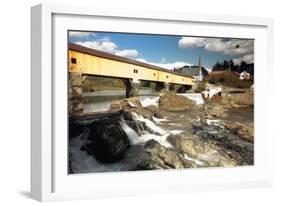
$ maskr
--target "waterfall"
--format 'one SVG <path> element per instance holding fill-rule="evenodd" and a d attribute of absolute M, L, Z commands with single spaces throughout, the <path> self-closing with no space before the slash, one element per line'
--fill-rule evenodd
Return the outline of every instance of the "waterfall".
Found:
<path fill-rule="evenodd" d="M 136 132 L 135 130 L 134 130 L 123 121 L 120 121 L 120 124 L 123 130 L 126 134 L 128 137 L 130 141 L 131 146 L 132 145 L 136 145 L 141 143 L 140 138 L 140 137 Z"/>
<path fill-rule="evenodd" d="M 183 96 L 191 100 L 195 101 L 197 105 L 204 104 L 204 101 L 202 96 L 201 93 L 183 93 L 181 94 L 176 94 L 182 96 Z"/>
<path fill-rule="evenodd" d="M 140 135 L 132 128 L 120 117 L 119 123 L 121 128 L 126 134 L 129 139 L 131 147 L 127 150 L 124 157 L 120 162 L 108 164 L 99 163 L 94 156 L 89 155 L 86 151 L 81 150 L 83 145 L 87 144 L 89 132 L 89 129 L 88 129 L 78 136 L 69 140 L 69 153 L 70 165 L 71 169 L 74 174 L 79 173 L 103 172 L 122 171 L 126 171 L 135 169 L 137 163 L 134 157 L 142 155 L 141 151 L 145 152 L 143 147 L 147 141 L 151 140 L 155 140 L 168 149 L 173 147 L 166 138 L 171 135 L 176 135 L 182 133 L 183 131 L 178 129 L 172 130 L 166 130 L 161 128 L 161 124 L 170 120 L 153 117 L 152 116 L 152 120 L 148 119 L 137 113 L 133 112 L 131 114 L 134 121 L 138 121 L 143 123 L 149 131 L 145 131 Z M 158 106 L 159 97 L 142 97 L 140 103 L 141 101 L 142 106 L 146 106 L 153 105 Z M 95 102 L 95 106 L 100 105 L 99 109 L 106 110 L 109 106 L 109 104 L 102 102 L 104 103 L 96 104 Z"/>
<path fill-rule="evenodd" d="M 158 106 L 159 100 L 159 96 L 141 96 L 139 97 L 140 101 L 140 102 L 142 106 L 142 107 L 146 107 L 152 105 L 156 106 L 157 108 Z"/>
<path fill-rule="evenodd" d="M 163 135 L 167 133 L 168 132 L 164 130 L 155 124 L 155 123 L 148 119 L 143 117 L 143 116 L 138 114 L 134 112 L 132 112 L 132 118 L 137 121 L 139 121 L 145 123 L 148 128 L 153 131 L 161 135 Z"/>
<path fill-rule="evenodd" d="M 89 155 L 84 151 L 81 150 L 81 148 L 87 141 L 87 135 L 89 135 L 89 131 L 87 131 L 69 141 L 69 156 L 71 160 L 71 168 L 74 174 L 75 173 L 79 173 L 98 172 L 103 172 L 118 171 L 123 170 L 125 166 L 119 163 L 109 164 L 102 164 L 98 162 L 97 161 L 93 156 Z"/>
<path fill-rule="evenodd" d="M 146 132 L 140 136 L 130 127 L 124 122 L 121 122 L 121 126 L 129 138 L 132 144 L 136 145 L 140 144 L 144 144 L 149 140 L 155 140 L 165 147 L 170 148 L 173 146 L 167 141 L 167 137 L 172 134 L 176 135 L 181 133 L 184 131 L 180 130 L 175 130 L 167 131 L 158 126 L 152 121 L 146 118 L 145 118 L 141 115 L 134 112 L 132 112 L 132 116 L 135 121 L 139 121 L 145 123 L 146 127 L 148 127 L 151 131 L 155 132 L 154 134 L 147 132 Z M 156 118 L 156 119 L 158 123 L 162 121 L 168 121 L 164 119 L 162 119 Z"/>

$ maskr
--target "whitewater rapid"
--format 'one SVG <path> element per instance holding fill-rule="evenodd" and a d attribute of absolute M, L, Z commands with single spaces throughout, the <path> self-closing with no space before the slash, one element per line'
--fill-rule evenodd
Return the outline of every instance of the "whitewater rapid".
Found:
<path fill-rule="evenodd" d="M 71 160 L 71 168 L 73 173 L 105 172 L 120 171 L 124 171 L 133 170 L 136 166 L 137 162 L 135 160 L 140 154 L 145 143 L 150 140 L 154 140 L 158 142 L 163 146 L 167 148 L 171 148 L 173 147 L 167 139 L 171 135 L 175 135 L 180 134 L 184 132 L 183 130 L 177 129 L 170 130 L 163 128 L 162 123 L 169 121 L 169 119 L 152 117 L 152 119 L 145 118 L 142 115 L 132 111 L 132 117 L 134 121 L 142 122 L 148 129 L 143 131 L 140 135 L 132 128 L 120 117 L 120 126 L 124 132 L 125 132 L 129 139 L 131 147 L 126 153 L 123 159 L 119 163 L 105 164 L 99 163 L 94 157 L 81 150 L 81 147 L 87 142 L 87 138 L 89 134 L 88 130 L 83 132 L 82 134 L 77 137 L 70 140 L 69 145 L 69 157 Z M 144 107 L 152 105 L 158 107 L 159 101 L 159 97 L 153 96 L 147 96 L 145 97 L 140 97 L 140 104 Z M 102 111 L 108 110 L 110 106 L 108 103 L 104 104 L 103 105 L 100 101 L 98 109 L 102 109 Z M 168 123 L 168 125 L 174 125 L 172 123 Z M 135 105 L 131 105 L 132 107 L 137 106 Z M 185 158 L 190 158 L 186 156 Z M 179 125 L 174 124 L 175 126 Z"/>
<path fill-rule="evenodd" d="M 176 135 L 182 133 L 183 131 L 178 129 L 172 130 L 167 130 L 160 127 L 161 122 L 169 121 L 166 119 L 154 118 L 151 120 L 146 118 L 139 114 L 132 112 L 132 117 L 134 121 L 139 121 L 145 124 L 146 126 L 151 132 L 143 131 L 140 135 L 136 133 L 136 131 L 129 126 L 125 121 L 120 118 L 120 125 L 123 131 L 125 132 L 129 139 L 131 147 L 127 152 L 123 160 L 117 163 L 107 164 L 102 164 L 97 161 L 94 157 L 81 150 L 81 148 L 87 141 L 87 136 L 89 135 L 89 131 L 87 130 L 77 137 L 70 140 L 69 145 L 69 158 L 71 158 L 71 164 L 72 172 L 75 173 L 103 172 L 122 171 L 126 171 L 134 169 L 136 166 L 135 157 L 139 155 L 140 147 L 144 148 L 143 147 L 146 142 L 150 140 L 155 140 L 165 147 L 168 148 L 172 148 L 172 146 L 166 138 L 172 134 Z"/>

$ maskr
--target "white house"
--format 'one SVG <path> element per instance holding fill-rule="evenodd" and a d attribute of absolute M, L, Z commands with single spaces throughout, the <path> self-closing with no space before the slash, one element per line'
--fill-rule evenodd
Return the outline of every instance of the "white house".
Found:
<path fill-rule="evenodd" d="M 245 80 L 243 79 L 249 80 L 250 78 L 250 73 L 249 73 L 245 71 L 244 71 L 240 73 L 240 77 L 238 78 L 241 80 Z"/>

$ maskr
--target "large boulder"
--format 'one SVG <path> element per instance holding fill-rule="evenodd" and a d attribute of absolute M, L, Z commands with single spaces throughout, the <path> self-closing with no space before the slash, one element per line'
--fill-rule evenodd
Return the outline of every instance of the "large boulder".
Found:
<path fill-rule="evenodd" d="M 148 119 L 152 119 L 153 116 L 157 116 L 157 111 L 150 108 L 151 107 L 145 108 L 141 106 L 141 105 L 138 97 L 132 97 L 134 98 L 130 98 L 124 99 L 119 102 L 121 106 L 123 115 L 126 120 L 133 120 L 131 116 L 132 111 L 133 112 L 143 116 L 144 117 Z"/>
<path fill-rule="evenodd" d="M 198 155 L 207 153 L 209 149 L 203 141 L 199 141 L 199 139 L 192 136 L 188 136 L 178 135 L 176 136 L 174 136 L 168 137 L 168 141 L 176 148 L 194 158 L 197 158 Z"/>
<path fill-rule="evenodd" d="M 173 146 L 189 156 L 202 161 L 207 162 L 209 166 L 222 166 L 224 167 L 235 166 L 237 165 L 235 161 L 232 160 L 234 159 L 229 159 L 225 156 L 220 153 L 212 143 L 212 142 L 207 139 L 205 139 L 205 141 L 201 138 L 194 136 L 183 136 L 179 135 L 177 136 L 172 138 L 168 138 L 168 140 Z"/>
<path fill-rule="evenodd" d="M 145 151 L 151 155 L 153 157 L 158 158 L 169 168 L 174 168 L 178 169 L 194 167 L 194 163 L 185 159 L 176 151 L 169 148 L 167 148 L 163 146 L 158 142 L 152 139 L 152 140 L 147 141 L 145 145 Z"/>
<path fill-rule="evenodd" d="M 252 143 L 254 142 L 254 126 L 252 125 L 246 125 L 239 122 L 233 122 L 235 123 L 227 124 L 226 127 L 232 134 L 236 135 L 242 139 L 243 139 Z"/>
<path fill-rule="evenodd" d="M 88 142 L 84 145 L 82 149 L 86 151 L 90 155 L 94 156 L 96 160 L 102 163 L 113 163 L 121 160 L 129 146 L 129 140 L 126 134 L 122 129 L 119 122 L 114 119 L 104 118 L 93 123 L 90 127 L 90 134 L 88 137 Z"/>
<path fill-rule="evenodd" d="M 84 129 L 83 125 L 79 124 L 79 122 L 77 122 L 74 118 L 70 117 L 69 118 L 69 128 L 68 126 L 69 139 L 70 139 L 74 138 L 78 136 L 82 133 L 83 133 L 84 130 L 83 127 Z"/>
<path fill-rule="evenodd" d="M 161 115 L 160 115 L 158 106 L 152 105 L 148 105 L 150 106 L 143 107 L 153 113 L 154 116 L 158 118 L 161 118 Z"/>
<path fill-rule="evenodd" d="M 147 108 L 139 107 L 133 107 L 135 108 L 127 109 L 124 111 L 127 112 L 133 113 L 133 112 L 143 116 L 143 117 L 151 120 L 154 115 L 154 113 L 148 109 Z"/>
<path fill-rule="evenodd" d="M 136 169 L 137 170 L 149 170 L 166 169 L 170 169 L 172 168 L 165 164 L 165 163 L 162 159 L 156 156 L 149 154 L 148 154 L 146 159 L 142 160 L 141 162 L 137 164 Z"/>
<path fill-rule="evenodd" d="M 161 95 L 159 101 L 159 105 L 160 109 L 163 109 L 167 111 L 182 111 L 194 109 L 196 106 L 196 102 L 187 98 L 187 97 L 182 96 L 171 93 L 166 93 Z"/>

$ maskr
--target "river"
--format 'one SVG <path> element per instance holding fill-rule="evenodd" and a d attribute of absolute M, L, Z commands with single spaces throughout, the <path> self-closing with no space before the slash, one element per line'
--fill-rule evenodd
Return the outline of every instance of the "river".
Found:
<path fill-rule="evenodd" d="M 111 104 L 112 101 L 117 100 L 124 99 L 125 97 L 125 90 L 108 90 L 104 91 L 101 91 L 86 93 L 83 94 L 84 98 L 84 113 L 99 112 L 109 111 Z M 139 90 L 139 96 L 143 97 L 148 96 L 156 96 L 154 95 L 153 94 L 153 90 L 147 90 Z"/>
<path fill-rule="evenodd" d="M 132 112 L 133 121 L 138 122 L 142 122 L 146 128 L 139 135 L 121 116 L 119 122 L 122 129 L 127 135 L 130 141 L 130 147 L 121 161 L 113 164 L 106 164 L 100 163 L 92 156 L 81 150 L 82 145 L 87 144 L 87 130 L 82 134 L 70 140 L 69 145 L 69 152 L 71 173 L 107 172 L 120 171 L 126 171 L 135 170 L 137 166 L 145 155 L 144 145 L 150 140 L 155 140 L 166 149 L 177 152 L 179 148 L 175 148 L 167 138 L 181 135 L 188 138 L 196 133 L 196 138 L 186 140 L 191 141 L 195 141 L 191 144 L 198 145 L 205 144 L 201 149 L 196 146 L 198 150 L 196 156 L 190 155 L 194 150 L 194 148 L 191 149 L 191 153 L 178 153 L 179 157 L 184 157 L 186 160 L 195 162 L 195 167 L 201 167 L 206 164 L 212 166 L 228 166 L 233 164 L 233 160 L 221 156 L 220 151 L 231 150 L 227 152 L 233 156 L 243 154 L 249 155 L 250 159 L 247 164 L 252 164 L 253 144 L 247 142 L 239 138 L 232 135 L 231 139 L 227 139 L 229 134 L 225 129 L 221 129 L 225 123 L 240 122 L 244 124 L 253 125 L 253 107 L 245 108 L 233 108 L 228 110 L 228 116 L 224 118 L 220 118 L 208 120 L 208 125 L 198 130 L 194 130 L 194 123 L 198 124 L 198 118 L 190 120 L 190 116 L 189 112 L 163 112 L 161 118 L 153 117 L 151 120 L 139 114 Z M 118 90 L 118 91 L 111 90 L 84 94 L 84 113 L 108 111 L 112 101 L 125 98 L 125 91 Z M 140 101 L 143 107 L 151 105 L 158 106 L 159 96 L 154 95 L 152 90 L 140 90 L 139 95 Z M 216 135 L 216 138 L 224 135 L 226 139 L 218 140 L 220 147 L 214 150 L 212 145 L 217 145 L 212 141 L 217 141 L 212 139 L 206 143 L 206 139 L 197 139 L 202 135 L 203 137 L 206 132 L 209 136 Z M 198 95 L 190 94 L 191 98 L 198 99 L 199 104 L 201 101 Z M 207 149 L 208 153 L 202 153 L 202 148 Z M 187 93 L 185 96 L 189 96 Z M 242 148 L 247 148 L 246 150 Z"/>

